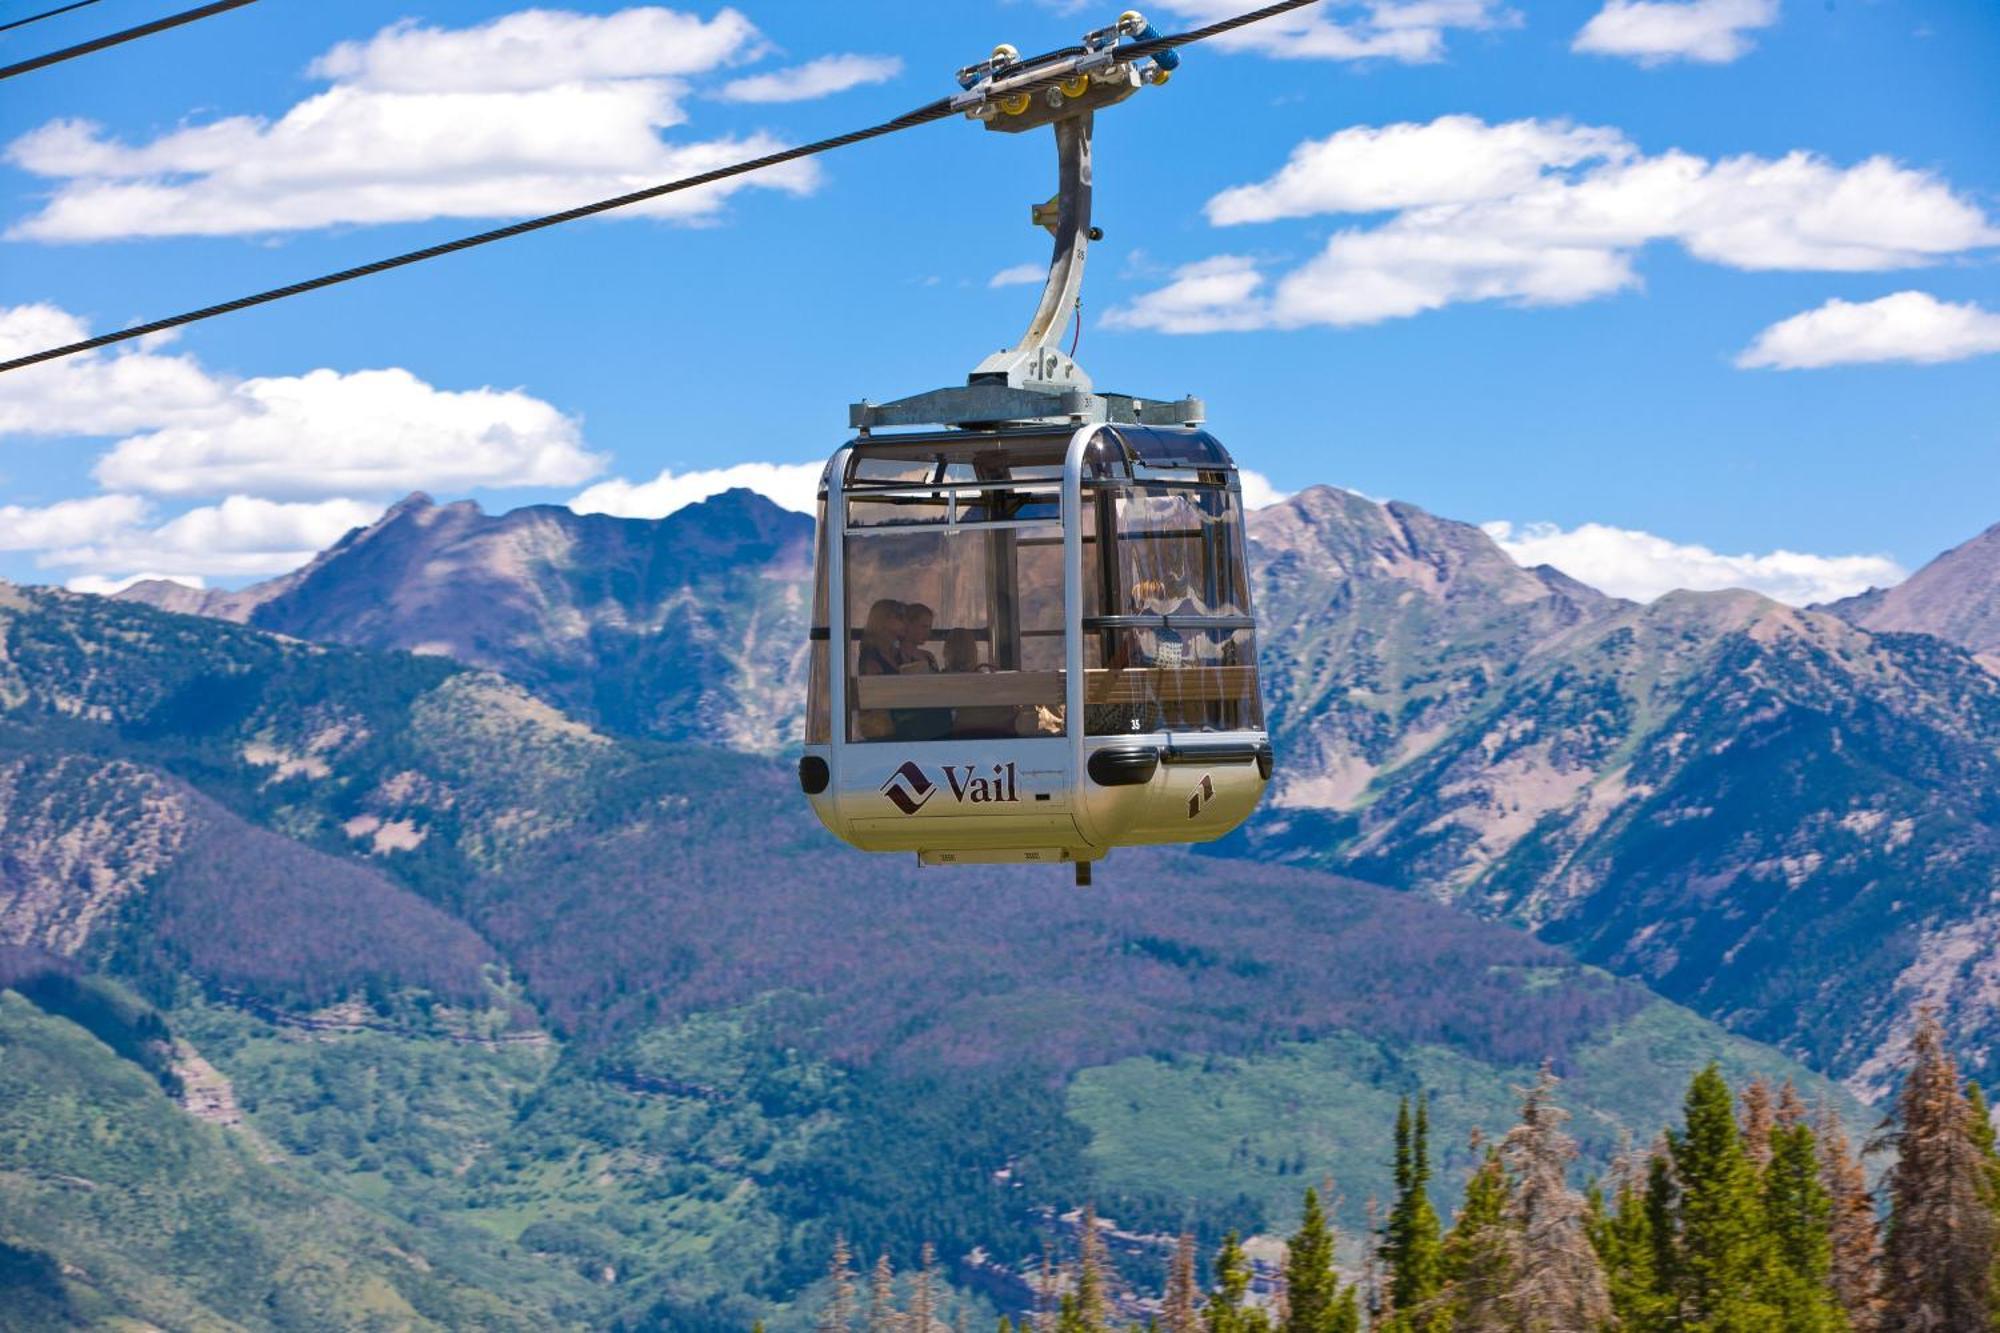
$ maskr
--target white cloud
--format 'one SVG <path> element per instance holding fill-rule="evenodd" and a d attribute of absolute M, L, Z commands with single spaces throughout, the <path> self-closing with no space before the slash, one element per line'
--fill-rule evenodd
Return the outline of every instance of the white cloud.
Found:
<path fill-rule="evenodd" d="M 1579 31 L 1571 46 L 1577 52 L 1631 57 L 1648 66 L 1677 59 L 1708 63 L 1729 63 L 1747 53 L 1754 45 L 1746 33 L 1776 24 L 1779 17 L 1779 0 L 1607 0 L 1606 6 Z"/>
<path fill-rule="evenodd" d="M 601 16 L 541 9 L 517 12 L 473 28 L 453 30 L 421 27 L 411 20 L 395 24 L 364 42 L 342 42 L 313 63 L 308 72 L 319 78 L 387 92 L 520 91 L 588 80 L 696 75 L 760 53 L 763 42 L 755 26 L 736 9 L 723 8 L 711 20 L 658 7 L 636 7 Z"/>
<path fill-rule="evenodd" d="M 783 142 L 763 133 L 667 143 L 660 132 L 685 123 L 686 77 L 756 53 L 760 40 L 750 23 L 729 9 L 708 20 L 651 7 L 600 16 L 529 10 L 463 31 L 394 25 L 367 42 L 341 44 L 315 63 L 313 73 L 334 83 L 274 120 L 240 115 L 175 130 L 138 145 L 121 142 L 90 121 L 57 119 L 15 140 L 5 152 L 12 164 L 57 183 L 46 206 L 11 229 L 15 238 L 75 242 L 137 236 L 256 234 L 344 224 L 373 224 L 441 217 L 504 217 L 551 211 L 777 151 Z M 799 162 L 634 206 L 629 213 L 691 221 L 711 220 L 731 194 L 750 187 L 809 194 L 822 179 L 815 163 Z"/>
<path fill-rule="evenodd" d="M 1000 270 L 989 279 L 988 286 L 995 289 L 1012 286 L 1044 283 L 1049 275 L 1049 268 L 1047 264 L 1023 263 Z"/>
<path fill-rule="evenodd" d="M 82 570 L 88 576 L 111 580 L 130 579 L 134 570 L 173 569 L 185 576 L 254 577 L 294 569 L 352 529 L 379 518 L 383 506 L 342 498 L 310 503 L 280 503 L 238 494 L 215 505 L 192 509 L 155 527 L 144 524 L 142 510 L 129 524 L 66 542 L 53 542 L 36 559 L 42 567 Z"/>
<path fill-rule="evenodd" d="M 112 597 L 140 582 L 159 581 L 176 583 L 199 590 L 206 587 L 206 580 L 199 575 L 146 571 L 118 576 L 82 575 L 67 579 L 64 586 L 70 591 Z"/>
<path fill-rule="evenodd" d="M 1167 286 L 1107 312 L 1103 321 L 1108 327 L 1145 328 L 1171 333 L 1195 333 L 1248 330 L 1266 326 L 1271 321 L 1263 291 L 1265 280 L 1253 259 L 1243 256 L 1223 255 L 1178 268 Z"/>
<path fill-rule="evenodd" d="M 601 470 L 602 459 L 583 450 L 578 424 L 547 403 L 519 391 L 486 388 L 456 392 L 437 389 L 400 368 L 343 373 L 322 369 L 300 376 L 250 379 L 232 387 L 227 418 L 198 425 L 176 425 L 120 441 L 98 461 L 92 473 L 105 487 L 171 496 L 198 496 L 240 491 L 269 496 L 318 496 L 399 492 L 423 487 L 451 490 L 482 486 L 559 486 L 579 483 Z"/>
<path fill-rule="evenodd" d="M 817 58 L 794 68 L 738 78 L 725 85 L 720 94 L 724 100 L 748 103 L 782 103 L 817 99 L 862 86 L 888 82 L 903 72 L 903 61 L 894 57 L 841 54 Z"/>
<path fill-rule="evenodd" d="M 125 495 L 104 495 L 63 501 L 41 508 L 12 505 L 0 506 L 0 551 L 26 551 L 98 541 L 123 532 L 144 520 L 148 506 L 140 497 Z"/>
<path fill-rule="evenodd" d="M 669 468 L 649 482 L 636 483 L 617 477 L 590 487 L 570 500 L 569 507 L 579 513 L 601 513 L 630 518 L 659 518 L 734 488 L 752 489 L 784 508 L 807 513 L 816 512 L 818 486 L 824 463 L 777 464 L 752 462 L 715 469 L 676 473 Z"/>
<path fill-rule="evenodd" d="M 79 571 L 66 581 L 74 591 L 114 592 L 140 577 L 165 577 L 202 587 L 204 576 L 245 577 L 273 574 L 297 567 L 355 527 L 374 521 L 382 506 L 344 498 L 291 504 L 238 495 L 157 523 L 151 504 L 141 497 L 117 493 L 57 502 L 46 507 L 0 506 L 0 551 L 33 552 L 39 568 Z"/>
<path fill-rule="evenodd" d="M 1678 589 L 1703 590 L 1747 588 L 1792 605 L 1807 605 L 1853 595 L 1875 586 L 1889 586 L 1902 581 L 1907 574 L 1895 561 L 1880 555 L 1825 556 L 1781 550 L 1763 554 L 1722 555 L 1704 546 L 1678 543 L 1646 532 L 1589 523 L 1568 530 L 1546 523 L 1518 525 L 1502 521 L 1481 525 L 1511 557 L 1524 566 L 1548 564 L 1577 579 L 1614 596 L 1647 602 Z"/>
<path fill-rule="evenodd" d="M 1636 286 L 1635 257 L 1650 242 L 1674 242 L 1699 259 L 1739 269 L 1870 271 L 1915 267 L 2000 242 L 2000 234 L 1978 205 L 1935 177 L 1877 156 L 1846 168 L 1800 150 L 1775 159 L 1744 156 L 1709 160 L 1676 149 L 1647 157 L 1616 130 L 1536 120 L 1491 125 L 1471 117 L 1449 116 L 1429 123 L 1357 128 L 1302 145 L 1269 180 L 1221 192 L 1209 204 L 1211 221 L 1226 225 L 1329 214 L 1393 211 L 1380 226 L 1338 230 L 1315 259 L 1274 277 L 1252 260 L 1229 254 L 1181 268 L 1168 286 L 1110 313 L 1111 324 L 1181 332 L 1366 324 L 1466 301 L 1499 300 L 1528 304 L 1574 304 Z"/>
<path fill-rule="evenodd" d="M 1503 198 L 1536 187 L 1549 167 L 1570 167 L 1587 160 L 1627 160 L 1634 151 L 1618 131 L 1531 119 L 1491 125 L 1468 115 L 1446 115 L 1426 124 L 1400 123 L 1381 127 L 1357 126 L 1298 146 L 1285 167 L 1265 182 L 1227 189 L 1210 200 L 1206 210 L 1212 224 L 1222 226 L 1333 213 L 1364 213 Z"/>
<path fill-rule="evenodd" d="M 2000 352 L 2000 315 L 1972 303 L 1944 303 L 1928 293 L 1911 290 L 1859 304 L 1836 299 L 1766 328 L 1735 362 L 1741 368 L 1805 369 L 1847 364 L 1891 362 L 1940 363 Z"/>
<path fill-rule="evenodd" d="M 0 378 L 0 435 L 105 435 L 146 428 L 163 422 L 210 418 L 222 407 L 228 388 L 201 370 L 191 357 L 163 355 L 135 348 L 120 355 L 84 354 L 15 371 Z M 84 340 L 91 334 L 81 319 L 52 305 L 0 306 L 0 357 L 8 358 Z"/>
<path fill-rule="evenodd" d="M 322 369 L 304 375 L 235 380 L 207 372 L 192 358 L 139 349 L 117 354 L 87 353 L 0 376 L 0 435 L 123 436 L 95 464 L 94 477 L 111 491 L 190 497 L 243 493 L 283 497 L 390 495 L 417 488 L 564 486 L 582 483 L 602 470 L 603 459 L 584 450 L 579 424 L 552 406 L 519 390 L 478 389 L 454 392 L 435 388 L 401 368 L 343 373 Z M 0 307 L 0 352 L 31 349 L 88 336 L 88 327 L 73 315 L 51 306 Z"/>
<path fill-rule="evenodd" d="M 1441 59 L 1450 30 L 1484 30 L 1518 25 L 1520 18 L 1497 0 L 1330 0 L 1326 3 L 1272 18 L 1218 38 L 1212 43 L 1219 48 L 1245 50 L 1283 59 L 1382 60 L 1418 63 Z M 1163 7 L 1191 25 L 1232 17 L 1247 8 L 1240 0 L 1167 0 Z"/>
<path fill-rule="evenodd" d="M 1262 473 L 1248 469 L 1238 469 L 1244 507 L 1250 510 L 1261 509 L 1288 499 L 1292 493 L 1280 490 Z"/>

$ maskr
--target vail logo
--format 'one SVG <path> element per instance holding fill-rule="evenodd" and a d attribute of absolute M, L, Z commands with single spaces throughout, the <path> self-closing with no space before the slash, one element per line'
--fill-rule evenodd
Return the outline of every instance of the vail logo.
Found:
<path fill-rule="evenodd" d="M 1215 791 L 1210 775 L 1204 774 L 1188 801 L 1188 818 L 1193 819 L 1198 818 L 1202 811 L 1215 797 Z"/>
<path fill-rule="evenodd" d="M 992 765 L 991 774 L 978 774 L 974 766 L 941 765 L 953 800 L 960 804 L 1017 803 L 1019 799 L 1017 767 L 1012 762 Z M 881 791 L 904 815 L 913 815 L 923 809 L 939 788 L 915 761 L 905 761 L 882 786 Z"/>
<path fill-rule="evenodd" d="M 905 815 L 913 815 L 923 808 L 937 790 L 936 786 L 914 761 L 905 761 L 881 788 L 886 797 Z"/>

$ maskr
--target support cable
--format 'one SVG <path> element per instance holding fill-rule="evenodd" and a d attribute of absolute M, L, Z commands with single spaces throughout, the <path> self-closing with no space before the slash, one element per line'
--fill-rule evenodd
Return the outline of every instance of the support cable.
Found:
<path fill-rule="evenodd" d="M 0 24 L 0 32 L 4 32 L 79 9 L 99 2 L 99 0 L 73 0 L 73 2 L 24 18 Z"/>
<path fill-rule="evenodd" d="M 516 223 L 107 334 L 0 362 L 0 374 L 77 354 L 429 260 L 824 153 L 957 115 L 952 98 L 943 98 L 879 124 L 630 193 Z M 1135 62 L 1160 52 L 1185 46 L 1315 3 L 1320 0 L 1282 0 L 1257 10 L 1183 33 L 1130 44 L 1118 50 L 1122 61 Z M 1010 93 L 1034 93 L 1060 84 L 1068 75 L 1060 73 L 1010 86 Z M 228 0 L 232 4 L 245 4 L 251 0 Z"/>
<path fill-rule="evenodd" d="M 215 2 L 73 46 L 0 68 L 0 81 L 164 31 L 254 3 L 256 0 L 215 0 Z M 89 4 L 95 0 L 82 0 Z"/>

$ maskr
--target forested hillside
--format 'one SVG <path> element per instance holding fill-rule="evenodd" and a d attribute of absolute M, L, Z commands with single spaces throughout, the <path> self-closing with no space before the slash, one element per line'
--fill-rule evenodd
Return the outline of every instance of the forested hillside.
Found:
<path fill-rule="evenodd" d="M 836 850 L 809 817 L 784 766 L 748 755 L 617 738 L 569 719 L 510 682 L 437 658 L 310 645 L 233 625 L 54 591 L 9 589 L 0 616 L 0 808 L 11 850 L 0 879 L 5 940 L 121 978 L 157 1007 L 181 1101 L 219 1128 L 185 1125 L 158 1074 L 104 1052 L 133 1090 L 128 1110 L 350 1210 L 356 1227 L 417 1227 L 415 1253 L 443 1285 L 504 1262 L 514 1308 L 536 1326 L 731 1328 L 795 1324 L 835 1234 L 909 1265 L 933 1242 L 956 1285 L 1006 1309 L 1026 1299 L 1047 1216 L 1093 1199 L 1135 1228 L 1266 1231 L 1292 1224 L 1300 1182 L 1331 1173 L 1352 1184 L 1340 1216 L 1359 1226 L 1368 1194 L 1389 1188 L 1380 1109 L 1426 1087 L 1449 1154 L 1546 1058 L 1568 1073 L 1592 1161 L 1661 1120 L 1690 1071 L 1717 1057 L 1735 1074 L 1806 1072 L 1525 935 L 1411 896 L 1301 870 L 1171 854 L 1119 856 L 1090 894 L 1035 870 L 939 872 Z M 138 1250 L 59 1298 L 158 1313 L 212 1301 L 204 1278 Z M 70 1112 L 38 1102 L 8 1137 L 7 1180 L 68 1150 Z M 46 1223 L 0 1235 L 23 1254 L 74 1263 L 85 1196 L 56 1193 Z M 67 1019 L 23 1010 L 21 1031 L 88 1041 Z M 177 1148 L 193 1190 L 223 1169 Z"/>

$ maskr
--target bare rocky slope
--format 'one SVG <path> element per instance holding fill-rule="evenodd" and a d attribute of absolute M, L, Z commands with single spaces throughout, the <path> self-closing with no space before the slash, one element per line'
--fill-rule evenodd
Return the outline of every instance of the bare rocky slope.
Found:
<path fill-rule="evenodd" d="M 628 734 L 679 737 L 704 718 L 715 743 L 753 752 L 776 751 L 798 738 L 813 521 L 737 490 L 658 522 L 578 514 L 557 506 L 535 506 L 493 516 L 469 501 L 439 506 L 421 493 L 408 497 L 367 528 L 358 529 L 298 571 L 241 591 L 198 592 L 167 582 L 141 583 L 123 596 L 161 609 L 208 615 L 306 639 L 438 655 L 501 672 L 576 717 Z"/>
<path fill-rule="evenodd" d="M 1876 589 L 1822 608 L 1873 631 L 1929 634 L 1970 650 L 1994 670 L 2000 673 L 2000 523 L 1936 558 L 1903 583 L 1889 589 Z"/>

